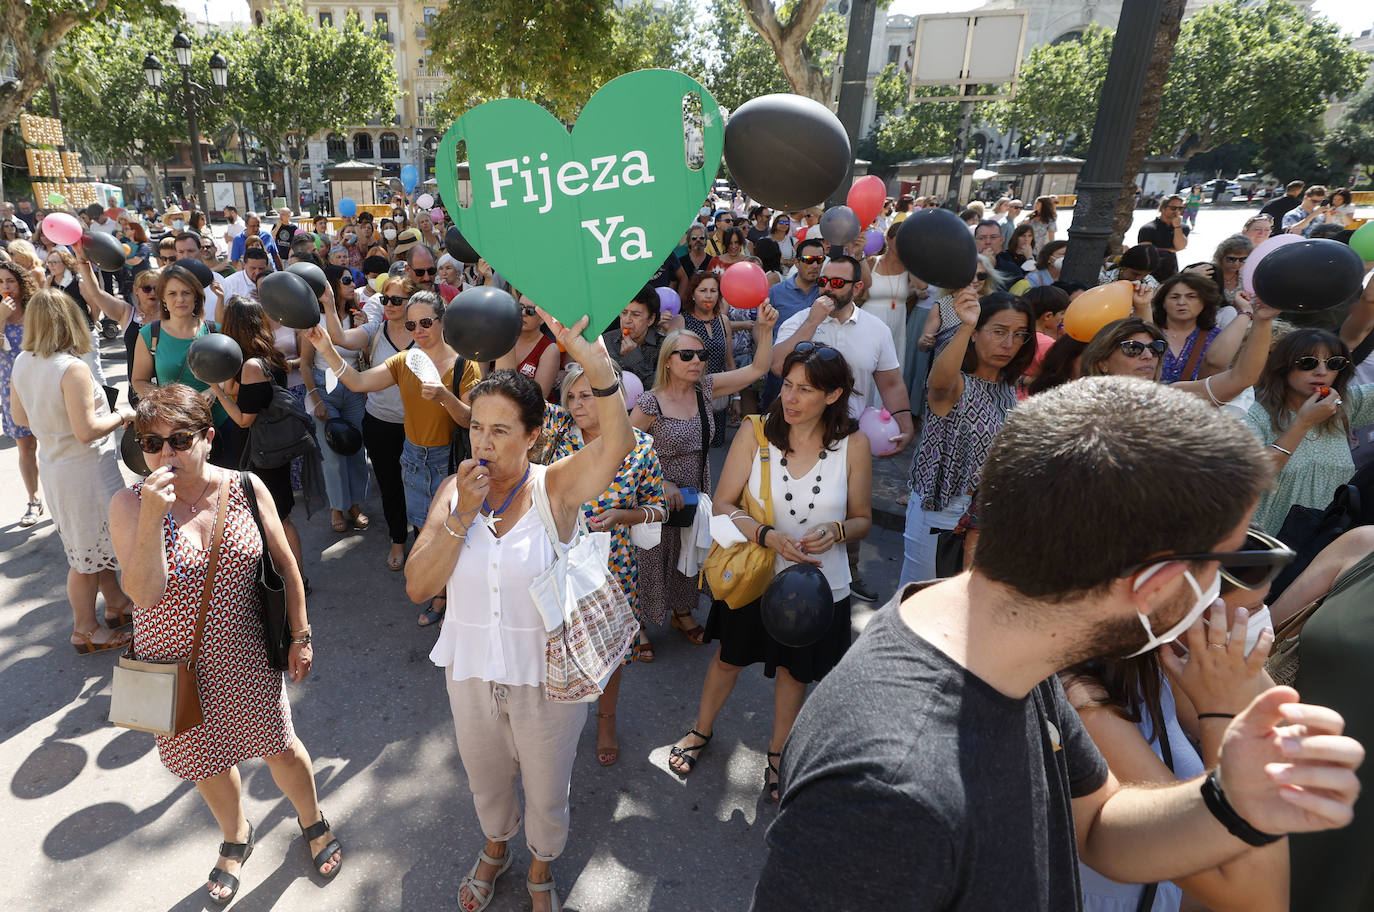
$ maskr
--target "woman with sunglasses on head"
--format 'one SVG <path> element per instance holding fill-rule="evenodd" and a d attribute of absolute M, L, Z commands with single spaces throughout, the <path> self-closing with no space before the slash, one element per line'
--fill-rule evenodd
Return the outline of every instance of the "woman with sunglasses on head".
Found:
<path fill-rule="evenodd" d="M 195 784 L 223 833 L 219 859 L 204 885 L 211 901 L 223 906 L 238 892 L 240 871 L 254 848 L 254 828 L 244 815 L 239 764 L 250 758 L 264 758 L 278 786 L 293 805 L 311 868 L 324 878 L 333 878 L 341 868 L 343 850 L 318 804 L 311 758 L 293 729 L 283 672 L 270 668 L 255 577 L 261 554 L 269 552 L 285 583 L 286 617 L 292 634 L 287 667 L 293 684 L 306 679 L 314 661 L 303 583 L 269 490 L 255 475 L 218 468 L 207 461 L 215 430 L 204 398 L 184 385 L 174 383 L 152 389 L 137 406 L 133 429 L 151 472 L 144 481 L 118 492 L 109 505 L 110 534 L 124 573 L 124 586 L 135 603 L 134 652 L 143 661 L 183 660 L 191 651 L 218 515 L 223 509 L 225 520 L 196 674 L 204 722 L 178 735 L 155 737 L 160 759 L 169 772 Z M 243 485 L 252 483 L 261 522 L 261 536 Z"/>
<path fill-rule="evenodd" d="M 303 364 L 312 371 L 312 383 L 307 384 L 307 406 L 315 420 L 317 438 L 323 458 L 324 475 L 331 513 L 331 530 L 337 534 L 347 533 L 351 528 L 365 532 L 371 520 L 361 511 L 368 494 L 368 471 L 366 454 L 362 447 L 351 453 L 339 452 L 329 442 L 328 426 L 331 421 L 342 420 L 360 431 L 367 397 L 340 384 L 329 392 L 325 380 L 326 361 L 306 337 L 300 338 L 300 356 Z M 324 270 L 328 286 L 321 302 L 325 315 L 322 321 L 337 321 L 342 329 L 356 329 L 370 322 L 369 315 L 358 305 L 350 269 L 330 264 Z M 345 342 L 336 347 L 340 356 L 356 372 L 362 345 L 352 348 Z M 366 341 L 365 333 L 361 340 L 354 336 L 353 341 Z"/>
<path fill-rule="evenodd" d="M 368 393 L 361 425 L 365 449 L 376 479 L 390 540 L 386 566 L 391 571 L 402 570 L 408 531 L 405 488 L 402 481 L 401 460 L 405 443 L 405 410 L 400 388 L 392 386 Z M 379 293 L 384 319 L 345 329 L 340 320 L 326 312 L 326 326 L 332 343 L 339 349 L 367 350 L 369 365 L 381 365 L 394 355 L 402 355 L 415 345 L 415 339 L 406 327 L 406 302 L 419 289 L 408 276 L 381 276 Z"/>
<path fill-rule="evenodd" d="M 29 427 L 38 445 L 38 461 L 46 500 L 68 562 L 66 587 L 73 614 L 72 645 L 81 655 L 126 646 L 129 636 L 116 631 L 132 622 L 133 604 L 120 588 L 107 516 L 99 507 L 123 487 L 111 434 L 132 420 L 133 411 L 124 405 L 112 414 L 105 395 L 83 357 L 92 344 L 85 320 L 72 299 L 56 289 L 40 289 L 30 297 L 25 308 L 23 350 L 15 360 L 7 394 L 15 422 Z M 105 594 L 105 630 L 98 624 L 95 612 L 97 589 Z"/>
<path fill-rule="evenodd" d="M 544 324 L 533 301 L 514 287 L 509 287 L 509 292 L 520 303 L 522 314 L 521 332 L 513 349 L 491 363 L 484 375 L 499 370 L 514 370 L 536 381 L 547 400 L 552 402 L 554 384 L 561 366 L 561 353 L 551 337 L 543 331 Z"/>
<path fill-rule="evenodd" d="M 477 363 L 463 359 L 456 395 L 454 373 L 460 358 L 444 341 L 442 319 L 445 306 L 441 297 L 433 292 L 417 291 L 406 301 L 395 294 L 396 287 L 388 281 L 385 303 L 394 307 L 404 303 L 406 316 L 403 326 L 414 337 L 415 349 L 395 354 L 361 372 L 351 367 L 337 350 L 323 327 L 317 326 L 307 332 L 308 339 L 343 386 L 355 392 L 372 393 L 398 386 L 403 408 L 404 439 L 400 461 L 407 520 L 416 531 L 423 527 L 435 493 L 448 473 L 451 441 L 457 426 L 468 426 L 471 412 L 465 397 L 481 378 Z M 441 620 L 446 609 L 446 595 L 439 591 L 417 619 L 418 626 L 429 626 Z M 424 357 L 430 364 L 421 368 L 428 377 L 431 365 L 439 381 L 421 379 L 411 367 L 408 359 Z"/>
<path fill-rule="evenodd" d="M 1271 582 L 1293 554 L 1271 537 L 1252 531 L 1241 553 L 1256 561 L 1269 559 L 1272 563 L 1228 567 L 1224 560 L 1238 555 L 1220 555 L 1223 599 L 1212 603 L 1206 615 L 1178 638 L 1188 651 L 1185 661 L 1167 644 L 1137 656 L 1093 660 L 1068 669 L 1060 675 L 1068 697 L 1113 774 L 1120 780 L 1164 786 L 1192 779 L 1215 767 L 1231 720 L 1273 683 L 1263 668 L 1274 637 L 1268 610 L 1262 602 Z M 1130 912 L 1143 908 L 1158 912 L 1178 912 L 1186 897 L 1214 912 L 1286 911 L 1288 907 L 1289 845 L 1283 841 L 1248 850 L 1225 863 L 1176 880 L 1149 885 L 1117 883 L 1080 862 L 1079 870 L 1084 912 Z"/>
<path fill-rule="evenodd" d="M 216 429 L 218 437 L 223 438 L 219 451 L 225 455 L 225 468 L 233 469 L 240 465 L 241 455 L 248 443 L 249 430 L 272 399 L 274 385 L 286 387 L 288 382 L 288 362 L 275 345 L 271 320 L 257 303 L 239 295 L 232 295 L 223 307 L 223 333 L 238 344 L 243 354 L 243 365 L 237 377 L 224 383 L 209 384 L 217 401 L 229 418 Z M 291 475 L 292 467 L 289 463 L 276 468 L 253 470 L 270 492 L 293 557 L 304 578 L 304 566 L 299 532 L 290 517 L 295 504 Z"/>
<path fill-rule="evenodd" d="M 972 286 L 958 290 L 952 301 L 960 323 L 952 339 L 936 357 L 927 380 L 927 400 L 922 420 L 920 441 L 911 467 L 904 537 L 904 560 L 899 585 L 935 578 L 936 531 L 953 530 L 970 506 L 987 453 L 1008 412 L 1017 404 L 1015 384 L 1035 355 L 1033 311 L 1021 299 L 1003 292 L 979 297 Z"/>
<path fill-rule="evenodd" d="M 773 638 L 763 624 L 760 599 L 735 609 L 714 600 L 706 627 L 706 639 L 720 641 L 704 680 L 698 712 L 690 731 L 671 749 L 670 767 L 681 776 L 689 774 L 713 735 L 715 722 L 742 669 L 761 661 L 766 677 L 776 677 L 773 715 L 764 780 L 771 800 L 778 801 L 777 762 L 805 696 L 807 685 L 820 680 L 843 656 L 851 643 L 850 567 L 843 542 L 865 538 L 871 527 L 872 458 L 868 439 L 850 416 L 848 403 L 855 383 L 848 364 L 838 350 L 808 342 L 800 343 L 782 362 L 782 390 L 761 422 L 766 441 L 770 490 L 762 492 L 763 456 L 753 427 L 735 436 L 725 463 L 713 508 L 714 515 L 729 517 L 743 536 L 772 550 L 774 574 L 800 562 L 821 568 L 835 602 L 829 629 L 815 644 L 800 648 L 785 646 Z M 739 508 L 747 491 L 757 504 L 771 500 L 773 525 L 763 525 Z"/>
<path fill-rule="evenodd" d="M 0 343 L 0 430 L 15 442 L 21 479 L 28 497 L 26 510 L 19 522 L 20 527 L 30 527 L 38 523 L 43 511 L 43 505 L 39 495 L 38 442 L 29 427 L 15 420 L 11 400 L 11 371 L 23 347 L 25 306 L 37 289 L 30 271 L 11 261 L 0 259 L 0 328 L 3 332 L 3 339 Z"/>
<path fill-rule="evenodd" d="M 1349 429 L 1374 423 L 1374 384 L 1351 385 L 1354 367 L 1347 344 L 1338 336 L 1320 329 L 1297 329 L 1275 344 L 1255 389 L 1256 399 L 1244 419 L 1269 450 L 1277 471 L 1276 484 L 1262 495 L 1253 523 L 1270 534 L 1277 534 L 1292 506 L 1326 508 L 1336 488 L 1348 482 L 1356 472 L 1349 444 Z"/>
<path fill-rule="evenodd" d="M 630 415 L 633 426 L 651 435 L 663 471 L 665 495 L 669 511 L 684 508 L 684 487 L 710 494 L 711 484 L 708 448 L 716 426 L 709 404 L 713 395 L 727 396 L 763 378 L 771 359 L 776 310 L 766 302 L 760 305 L 755 326 L 756 353 L 752 365 L 723 373 L 708 372 L 707 353 L 703 339 L 688 330 L 673 330 L 663 339 L 653 389 L 642 394 Z M 681 528 L 664 525 L 660 545 L 640 552 L 639 558 L 645 598 L 640 602 L 644 617 L 658 625 L 664 622 L 672 608 L 672 623 L 693 643 L 702 644 L 705 632 L 692 615 L 699 597 L 696 577 L 687 577 L 677 569 L 682 543 Z"/>

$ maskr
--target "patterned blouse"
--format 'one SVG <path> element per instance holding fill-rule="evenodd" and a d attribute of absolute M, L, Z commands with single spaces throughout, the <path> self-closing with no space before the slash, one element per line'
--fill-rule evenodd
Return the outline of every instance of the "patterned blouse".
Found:
<path fill-rule="evenodd" d="M 931 512 L 943 511 L 954 497 L 972 493 L 978 484 L 982 467 L 996 434 L 1001 428 L 1009 412 L 1017 403 L 1014 386 L 1007 383 L 987 381 L 964 373 L 964 394 L 945 417 L 937 415 L 927 406 L 924 412 L 920 442 L 912 465 L 909 483 L 914 496 L 920 497 L 922 509 Z"/>
<path fill-rule="evenodd" d="M 610 509 L 666 506 L 662 471 L 653 444 L 653 437 L 634 428 L 636 446 L 625 459 L 609 488 L 593 501 L 583 505 L 584 515 L 588 520 Z M 639 571 L 635 548 L 630 540 L 629 527 L 618 525 L 611 529 L 611 549 L 609 565 L 620 584 L 632 609 L 639 616 L 637 585 Z M 560 407 L 550 404 L 546 408 L 545 430 L 554 442 L 551 462 L 572 455 L 583 447 L 583 438 L 568 412 Z"/>
<path fill-rule="evenodd" d="M 1169 384 L 1185 380 L 1195 380 L 1202 367 L 1202 361 L 1208 348 L 1220 331 L 1215 329 L 1204 331 L 1199 328 L 1194 330 L 1188 337 L 1181 352 L 1175 357 L 1171 351 L 1165 352 L 1160 382 Z M 1193 349 L 1201 340 L 1202 350 L 1192 377 L 1182 377 L 1183 370 L 1192 354 Z"/>

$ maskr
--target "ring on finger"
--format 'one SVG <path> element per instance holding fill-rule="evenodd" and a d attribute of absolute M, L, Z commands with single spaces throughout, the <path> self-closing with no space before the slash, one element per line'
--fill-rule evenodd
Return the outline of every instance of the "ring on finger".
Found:
<path fill-rule="evenodd" d="M 1208 648 L 1218 648 L 1225 649 L 1227 644 L 1223 643 L 1212 643 L 1210 642 L 1207 644 Z"/>

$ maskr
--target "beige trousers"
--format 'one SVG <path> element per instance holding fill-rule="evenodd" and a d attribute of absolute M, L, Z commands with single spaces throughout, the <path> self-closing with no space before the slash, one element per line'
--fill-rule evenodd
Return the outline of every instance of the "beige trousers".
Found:
<path fill-rule="evenodd" d="M 451 669 L 444 670 L 460 755 L 469 783 L 480 825 L 487 840 L 503 842 L 512 838 L 521 827 L 521 808 L 515 791 L 518 774 L 524 791 L 526 845 L 536 860 L 553 861 L 563 850 L 568 837 L 570 779 L 578 741 L 586 719 L 588 703 L 555 703 L 545 699 L 542 687 L 499 685 L 473 678 L 453 682 Z"/>

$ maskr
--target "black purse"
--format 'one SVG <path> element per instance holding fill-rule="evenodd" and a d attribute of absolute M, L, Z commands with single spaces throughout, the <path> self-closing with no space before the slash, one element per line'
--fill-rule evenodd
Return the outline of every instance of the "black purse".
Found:
<path fill-rule="evenodd" d="M 470 430 L 458 424 L 451 435 L 448 474 L 456 473 L 458 465 L 472 456 Z M 461 397 L 460 390 L 462 379 L 465 372 L 466 360 L 463 356 L 459 355 L 455 361 L 453 368 L 452 381 L 452 390 L 455 396 Z"/>
<path fill-rule="evenodd" d="M 284 671 L 288 669 L 291 634 L 286 611 L 286 601 L 283 579 L 277 569 L 269 550 L 252 481 L 248 472 L 241 472 L 241 481 L 252 515 L 262 539 L 262 553 L 255 579 L 255 584 L 259 597 L 262 614 L 268 663 L 271 668 Z"/>
<path fill-rule="evenodd" d="M 664 522 L 666 526 L 680 528 L 689 528 L 694 524 L 698 501 L 696 488 L 689 486 L 678 486 L 684 498 L 683 507 L 670 511 Z M 704 480 L 710 442 L 710 433 L 705 400 L 700 386 L 695 389 L 702 432 L 701 464 L 698 477 L 699 482 Z"/>

